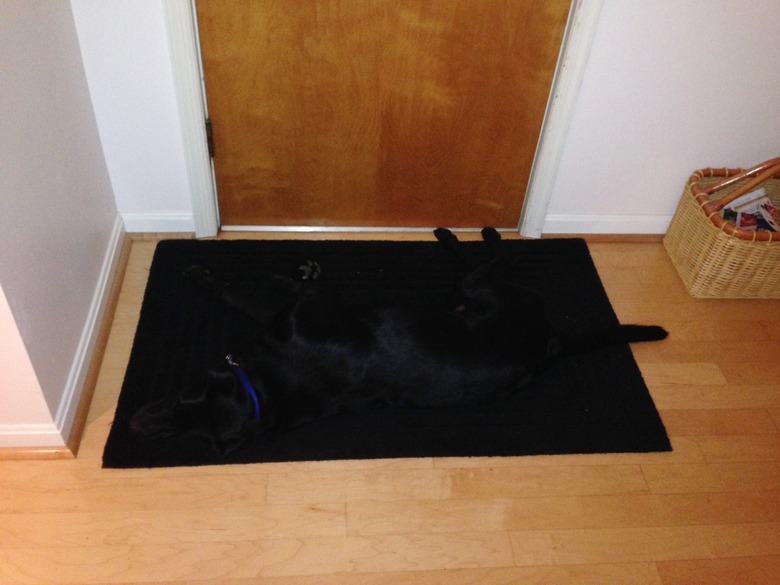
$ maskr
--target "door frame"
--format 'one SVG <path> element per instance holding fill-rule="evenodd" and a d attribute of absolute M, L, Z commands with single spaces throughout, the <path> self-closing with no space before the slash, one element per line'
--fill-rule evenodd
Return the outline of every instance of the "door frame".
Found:
<path fill-rule="evenodd" d="M 172 71 L 179 115 L 186 170 L 190 192 L 196 237 L 214 237 L 220 228 L 216 184 L 213 163 L 208 152 L 205 122 L 208 115 L 195 5 L 196 0 L 164 0 L 165 23 L 170 47 Z M 572 4 L 546 110 L 517 230 L 521 236 L 537 238 L 542 235 L 548 207 L 552 197 L 558 170 L 570 123 L 573 116 L 601 9 L 604 0 L 572 0 Z M 253 229 L 281 231 L 373 231 L 372 228 L 343 228 L 259 226 Z M 376 227 L 384 232 L 388 228 Z"/>

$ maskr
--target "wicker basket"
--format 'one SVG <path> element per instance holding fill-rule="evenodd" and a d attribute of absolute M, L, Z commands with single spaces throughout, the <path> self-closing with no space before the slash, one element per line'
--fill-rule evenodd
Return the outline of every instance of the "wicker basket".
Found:
<path fill-rule="evenodd" d="M 695 172 L 688 180 L 664 241 L 665 248 L 691 296 L 702 298 L 780 298 L 780 233 L 763 230 L 756 231 L 740 229 L 733 222 L 724 220 L 719 212 L 726 204 L 761 185 L 775 206 L 780 208 L 780 158 L 775 158 L 749 169 L 706 169 Z"/>

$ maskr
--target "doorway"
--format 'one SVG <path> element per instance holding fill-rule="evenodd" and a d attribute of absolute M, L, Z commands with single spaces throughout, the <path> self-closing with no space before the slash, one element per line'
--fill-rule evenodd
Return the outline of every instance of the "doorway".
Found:
<path fill-rule="evenodd" d="M 487 225 L 516 228 L 534 159 L 570 7 L 570 0 L 539 2 L 527 0 L 259 0 L 237 3 L 226 0 L 197 0 L 197 10 L 208 107 L 212 125 L 217 190 L 221 220 L 224 226 L 421 227 L 440 225 L 469 228 Z"/>

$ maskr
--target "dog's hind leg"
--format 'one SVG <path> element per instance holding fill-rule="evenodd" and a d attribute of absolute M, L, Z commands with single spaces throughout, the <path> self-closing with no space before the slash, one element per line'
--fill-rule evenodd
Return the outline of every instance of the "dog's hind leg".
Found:
<path fill-rule="evenodd" d="M 440 227 L 435 229 L 433 233 L 436 238 L 446 249 L 459 254 L 461 253 L 460 242 L 456 235 L 449 229 Z M 489 248 L 496 256 L 503 255 L 505 251 L 502 246 L 502 238 L 499 232 L 495 228 L 487 226 L 481 230 L 481 235 L 483 239 L 487 244 Z"/>
<path fill-rule="evenodd" d="M 508 254 L 506 249 L 503 244 L 502 237 L 496 229 L 492 227 L 486 227 L 481 230 L 482 238 L 493 255 L 497 258 L 501 258 L 508 259 Z"/>
<path fill-rule="evenodd" d="M 495 279 L 495 274 L 499 258 L 503 256 L 500 234 L 493 227 L 486 227 L 481 230 L 481 235 L 491 253 L 492 259 L 484 262 L 482 254 L 478 254 L 480 261 L 472 257 L 472 253 L 466 254 L 456 235 L 446 228 L 437 228 L 434 232 L 435 237 L 446 249 L 454 254 L 460 262 L 463 269 L 467 271 L 460 281 L 455 295 L 456 299 L 457 312 L 476 321 L 480 320 L 486 315 L 493 315 L 495 308 L 495 301 L 491 286 Z"/>
<path fill-rule="evenodd" d="M 458 252 L 458 247 L 459 241 L 456 235 L 449 229 L 440 227 L 435 229 L 433 233 L 437 240 L 447 249 L 454 252 Z"/>
<path fill-rule="evenodd" d="M 490 244 L 492 246 L 499 246 L 502 238 L 499 232 L 493 227 L 487 226 L 482 229 L 481 233 L 483 240 Z"/>

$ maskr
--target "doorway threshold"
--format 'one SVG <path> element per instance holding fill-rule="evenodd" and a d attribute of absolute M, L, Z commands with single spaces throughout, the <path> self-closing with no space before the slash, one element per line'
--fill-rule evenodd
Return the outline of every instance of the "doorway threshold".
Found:
<path fill-rule="evenodd" d="M 376 227 L 354 226 L 269 226 L 237 225 L 223 226 L 219 228 L 226 232 L 277 232 L 308 233 L 374 233 L 378 232 L 389 233 L 406 233 L 410 232 L 429 233 L 433 232 L 436 227 L 449 227 L 447 226 L 425 227 Z M 467 233 L 478 233 L 484 228 L 480 227 L 455 227 L 449 228 L 452 232 Z M 517 228 L 496 228 L 498 232 L 518 234 Z"/>

